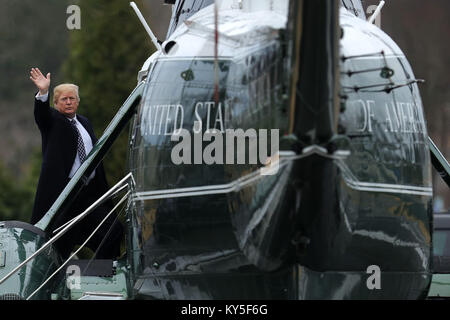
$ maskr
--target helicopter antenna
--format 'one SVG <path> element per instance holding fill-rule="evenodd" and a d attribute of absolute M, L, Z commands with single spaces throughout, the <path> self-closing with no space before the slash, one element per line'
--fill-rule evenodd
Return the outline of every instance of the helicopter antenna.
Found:
<path fill-rule="evenodd" d="M 136 2 L 130 2 L 130 5 L 134 10 L 140 21 L 144 27 L 146 31 L 149 35 L 153 44 L 159 51 L 163 52 L 162 48 L 156 37 L 147 23 L 141 12 L 135 3 Z"/>
<path fill-rule="evenodd" d="M 368 22 L 371 24 L 373 24 L 380 13 L 384 5 L 385 5 L 385 1 L 383 0 L 381 0 L 379 4 L 372 16 L 369 18 Z"/>

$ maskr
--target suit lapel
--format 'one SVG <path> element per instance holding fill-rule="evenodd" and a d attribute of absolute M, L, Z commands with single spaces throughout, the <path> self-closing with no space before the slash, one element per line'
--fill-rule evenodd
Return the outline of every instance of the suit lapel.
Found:
<path fill-rule="evenodd" d="M 86 118 L 82 116 L 78 115 L 77 114 L 77 118 L 82 126 L 84 127 L 89 134 L 91 138 L 93 144 L 94 146 L 97 141 L 95 134 L 92 127 Z"/>

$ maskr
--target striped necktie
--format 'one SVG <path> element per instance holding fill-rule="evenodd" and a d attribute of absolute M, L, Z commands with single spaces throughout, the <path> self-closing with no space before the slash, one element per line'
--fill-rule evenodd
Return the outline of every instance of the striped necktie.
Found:
<path fill-rule="evenodd" d="M 77 149 L 81 164 L 82 163 L 84 162 L 86 158 L 86 154 L 85 147 L 83 140 L 79 131 L 76 125 L 76 121 L 74 118 L 71 122 L 71 123 L 75 129 L 78 138 L 77 145 Z"/>

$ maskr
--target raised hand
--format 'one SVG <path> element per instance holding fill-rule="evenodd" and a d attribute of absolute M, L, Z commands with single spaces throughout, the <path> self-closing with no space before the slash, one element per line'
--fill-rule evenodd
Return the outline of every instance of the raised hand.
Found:
<path fill-rule="evenodd" d="M 38 68 L 32 68 L 30 72 L 30 78 L 39 90 L 40 95 L 44 95 L 47 93 L 50 86 L 50 74 L 49 72 L 45 78 L 44 76 Z"/>

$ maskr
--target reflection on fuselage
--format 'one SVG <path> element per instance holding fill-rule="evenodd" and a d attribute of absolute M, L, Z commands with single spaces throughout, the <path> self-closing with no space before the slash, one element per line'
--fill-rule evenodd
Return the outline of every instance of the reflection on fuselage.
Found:
<path fill-rule="evenodd" d="M 341 87 L 346 90 L 339 122 L 351 153 L 347 159 L 332 161 L 315 156 L 283 166 L 277 174 L 262 178 L 237 189 L 229 188 L 237 181 L 254 173 L 262 165 L 246 161 L 243 165 L 236 162 L 207 164 L 194 160 L 175 164 L 170 154 L 178 142 L 170 138 L 184 129 L 192 136 L 192 151 L 206 149 L 211 142 L 200 139 L 200 147 L 193 142 L 196 132 L 201 136 L 213 130 L 225 137 L 228 129 L 253 130 L 258 133 L 260 129 L 280 129 L 280 151 L 292 151 L 296 142 L 288 132 L 288 100 L 289 76 L 282 76 L 285 67 L 276 42 L 237 59 L 221 59 L 218 64 L 218 101 L 215 95 L 215 65 L 213 59 L 203 58 L 172 60 L 166 58 L 156 61 L 148 81 L 144 100 L 138 111 L 134 127 L 130 158 L 131 170 L 136 181 L 135 198 L 137 226 L 141 231 L 139 247 L 144 256 L 143 266 L 149 274 L 166 279 L 166 273 L 179 275 L 186 273 L 223 275 L 241 270 L 254 274 L 286 268 L 294 261 L 312 270 L 359 271 L 364 273 L 369 263 L 378 264 L 383 271 L 399 272 L 405 270 L 419 273 L 428 271 L 430 233 L 425 221 L 431 195 L 431 176 L 428 165 L 429 157 L 425 141 L 427 136 L 421 101 L 416 85 L 403 86 L 390 91 L 362 90 L 357 88 L 389 81 L 372 72 L 341 76 Z M 391 82 L 405 83 L 406 62 L 388 58 L 387 63 L 395 72 Z M 355 70 L 370 69 L 372 65 L 385 64 L 385 60 L 353 59 L 343 66 Z M 155 198 L 153 192 L 164 190 L 161 197 Z"/>

